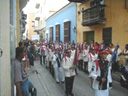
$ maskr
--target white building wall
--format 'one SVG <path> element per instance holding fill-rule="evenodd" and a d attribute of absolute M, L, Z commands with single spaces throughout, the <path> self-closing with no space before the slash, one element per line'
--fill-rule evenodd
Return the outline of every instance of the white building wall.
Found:
<path fill-rule="evenodd" d="M 3 54 L 1 58 L 0 56 L 0 96 L 11 96 L 11 72 L 10 68 L 11 70 L 10 65 L 10 18 L 9 20 L 10 16 L 10 0 L 0 0 L 0 48 L 3 50 Z"/>

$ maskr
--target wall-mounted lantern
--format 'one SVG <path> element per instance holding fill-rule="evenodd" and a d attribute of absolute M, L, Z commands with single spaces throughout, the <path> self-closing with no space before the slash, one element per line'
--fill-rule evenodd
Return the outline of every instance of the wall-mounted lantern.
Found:
<path fill-rule="evenodd" d="M 73 30 L 75 33 L 76 31 L 76 27 L 74 25 Z"/>
<path fill-rule="evenodd" d="M 3 53 L 2 49 L 0 47 L 0 57 L 2 57 Z"/>

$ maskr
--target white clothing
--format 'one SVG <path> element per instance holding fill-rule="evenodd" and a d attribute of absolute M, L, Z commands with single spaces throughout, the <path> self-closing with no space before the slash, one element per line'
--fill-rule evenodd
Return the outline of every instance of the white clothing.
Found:
<path fill-rule="evenodd" d="M 109 96 L 109 92 L 110 86 L 109 88 L 109 83 L 112 83 L 111 71 L 111 67 L 109 64 L 107 68 L 108 72 L 107 79 L 107 86 L 106 84 L 107 88 L 107 89 L 104 90 L 100 89 L 99 88 L 99 81 L 97 81 L 97 77 L 99 76 L 100 78 L 101 74 L 101 68 L 100 70 L 99 66 L 97 70 L 96 67 L 97 69 L 96 64 L 94 61 L 93 67 L 93 71 L 91 71 L 90 76 L 92 78 L 93 78 L 92 88 L 94 89 L 95 95 L 96 96 Z"/>
<path fill-rule="evenodd" d="M 65 81 L 64 72 L 63 68 L 61 67 L 57 68 L 59 67 L 54 67 L 54 70 L 56 82 L 60 82 L 60 81 L 64 82 Z"/>
<path fill-rule="evenodd" d="M 65 79 L 64 76 L 64 71 L 61 65 L 62 62 L 60 60 L 60 66 L 59 68 L 56 58 L 57 60 L 58 56 L 57 54 L 53 54 L 53 64 L 54 68 L 55 78 L 56 82 L 62 81 L 63 83 Z M 60 79 L 60 80 L 59 81 L 59 79 Z"/>
<path fill-rule="evenodd" d="M 108 54 L 106 58 L 109 62 L 110 64 L 111 67 L 112 65 L 112 61 L 111 63 L 112 59 L 112 55 L 110 54 Z"/>
<path fill-rule="evenodd" d="M 65 73 L 65 77 L 69 77 L 74 76 L 76 75 L 75 70 L 76 69 L 69 69 L 73 66 L 74 56 L 71 56 L 70 58 L 66 56 L 66 57 L 63 58 L 62 62 L 62 66 L 64 69 Z"/>
<path fill-rule="evenodd" d="M 79 53 L 78 57 L 79 55 L 78 60 L 83 60 L 83 53 L 81 53 L 83 52 Z"/>
<path fill-rule="evenodd" d="M 48 57 L 48 61 L 52 61 L 53 57 L 53 53 L 51 49 L 49 49 Z"/>
<path fill-rule="evenodd" d="M 58 54 L 53 54 L 53 60 L 52 58 L 53 62 L 53 66 L 55 67 L 59 67 L 57 62 L 56 59 L 58 58 Z M 60 67 L 61 65 L 61 60 L 60 62 Z M 62 58 L 62 55 L 61 56 Z"/>
<path fill-rule="evenodd" d="M 75 56 L 75 50 L 71 50 L 71 56 Z"/>
<path fill-rule="evenodd" d="M 83 61 L 86 62 L 87 62 L 89 58 L 88 55 L 88 50 L 84 49 L 83 52 Z"/>
<path fill-rule="evenodd" d="M 89 56 L 88 68 L 88 72 L 91 72 L 92 68 L 92 66 L 95 60 L 97 60 L 98 56 L 98 54 L 94 54 L 94 55 L 91 53 L 88 54 Z"/>
<path fill-rule="evenodd" d="M 125 49 L 123 52 L 124 54 L 128 54 L 128 50 L 126 51 Z M 128 59 L 128 55 L 127 55 L 123 57 L 126 59 Z"/>

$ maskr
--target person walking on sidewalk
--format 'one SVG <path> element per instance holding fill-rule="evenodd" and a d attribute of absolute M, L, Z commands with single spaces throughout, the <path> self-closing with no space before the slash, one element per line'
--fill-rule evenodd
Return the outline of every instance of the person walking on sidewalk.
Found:
<path fill-rule="evenodd" d="M 65 92 L 67 96 L 72 95 L 70 96 L 74 96 L 73 92 L 72 94 L 73 86 L 74 78 L 76 74 L 75 71 L 75 65 L 73 64 L 74 58 L 73 54 L 72 56 L 71 53 L 71 52 L 68 48 L 65 52 L 65 56 L 63 57 L 62 64 L 63 69 L 64 67 L 65 75 L 65 87 L 66 91 Z"/>
<path fill-rule="evenodd" d="M 40 60 L 40 64 L 42 65 L 42 45 L 40 43 L 39 47 L 38 52 Z"/>
<path fill-rule="evenodd" d="M 95 95 L 93 96 L 109 96 L 109 90 L 112 86 L 112 82 L 111 71 L 111 67 L 109 63 L 109 61 L 107 61 L 107 56 L 109 52 L 110 51 L 102 50 L 99 52 L 100 56 L 99 54 L 99 59 L 94 62 L 91 73 L 90 74 L 90 78 L 92 78 L 92 83 L 91 87 L 94 89 Z"/>
<path fill-rule="evenodd" d="M 31 96 L 37 96 L 36 88 L 35 88 L 31 82 L 31 81 L 28 80 L 28 76 L 26 72 L 25 73 L 25 68 L 23 63 L 22 60 L 24 57 L 24 49 L 19 47 L 17 48 L 16 49 L 16 58 L 14 62 L 14 80 L 16 87 L 17 91 L 17 95 L 20 96 L 29 96 L 29 91 L 31 94 Z"/>
<path fill-rule="evenodd" d="M 48 59 L 49 67 L 49 71 L 51 75 L 52 73 L 52 65 L 53 53 L 51 48 L 49 48 Z"/>
<path fill-rule="evenodd" d="M 43 44 L 42 48 L 43 60 L 44 65 L 46 62 L 46 48 L 45 44 Z"/>

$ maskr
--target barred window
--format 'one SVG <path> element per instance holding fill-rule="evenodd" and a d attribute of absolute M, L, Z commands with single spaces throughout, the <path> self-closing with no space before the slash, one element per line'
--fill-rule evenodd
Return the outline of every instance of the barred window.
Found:
<path fill-rule="evenodd" d="M 53 41 L 53 27 L 50 27 L 50 41 Z"/>

